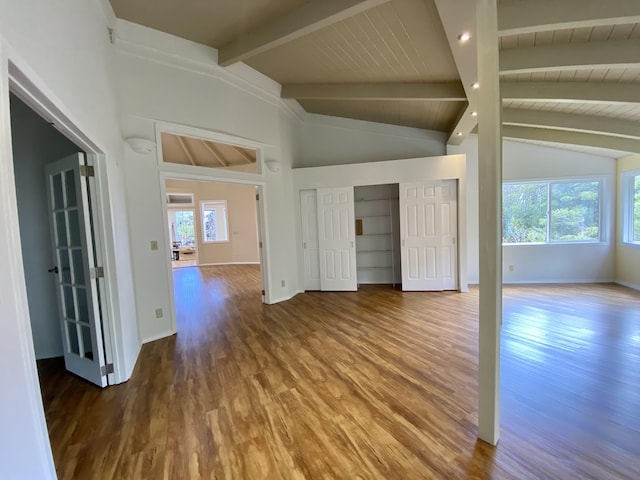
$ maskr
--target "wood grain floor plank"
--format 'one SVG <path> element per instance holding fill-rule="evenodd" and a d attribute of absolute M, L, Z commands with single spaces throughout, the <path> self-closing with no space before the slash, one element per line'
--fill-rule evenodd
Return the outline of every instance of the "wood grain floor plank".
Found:
<path fill-rule="evenodd" d="M 260 272 L 256 266 L 219 266 L 175 270 L 178 335 L 144 345 L 131 381 L 101 390 L 64 371 L 61 359 L 39 361 L 43 398 L 57 472 L 60 479 L 542 479 L 638 479 L 640 470 L 640 293 L 615 285 L 566 285 L 505 287 L 502 341 L 502 419 L 500 444 L 495 448 L 477 440 L 477 288 L 464 295 L 454 292 L 401 292 L 385 286 L 365 286 L 357 292 L 310 292 L 271 307 L 260 303 Z"/>

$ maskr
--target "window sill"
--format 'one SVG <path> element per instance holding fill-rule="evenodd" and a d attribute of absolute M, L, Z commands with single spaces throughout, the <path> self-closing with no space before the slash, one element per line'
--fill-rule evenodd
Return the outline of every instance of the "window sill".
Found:
<path fill-rule="evenodd" d="M 536 243 L 503 243 L 502 246 L 505 247 L 520 247 L 524 246 L 529 247 L 537 247 L 560 246 L 574 247 L 577 246 L 606 246 L 610 244 L 608 242 L 597 241 L 599 242 L 558 242 Z"/>

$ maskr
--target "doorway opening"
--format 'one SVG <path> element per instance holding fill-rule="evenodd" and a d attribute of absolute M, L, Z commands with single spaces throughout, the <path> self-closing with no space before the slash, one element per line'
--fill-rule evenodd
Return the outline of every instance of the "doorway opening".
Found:
<path fill-rule="evenodd" d="M 173 292 L 171 299 L 174 331 L 178 332 L 185 323 L 176 317 L 196 308 L 204 296 L 220 299 L 241 293 L 249 299 L 256 299 L 260 303 L 269 303 L 267 259 L 264 254 L 266 237 L 264 177 L 261 173 L 262 145 L 248 140 L 234 138 L 227 135 L 177 125 L 159 124 L 155 127 L 158 144 L 158 160 L 160 165 L 164 215 L 167 219 L 166 239 L 167 261 L 171 262 L 170 281 Z M 184 305 L 185 298 L 191 298 L 191 303 Z"/>
<path fill-rule="evenodd" d="M 64 136 L 17 96 L 11 93 L 10 102 L 14 171 L 23 263 L 33 343 L 37 364 L 40 368 L 44 360 L 64 358 L 64 361 L 51 360 L 65 366 L 66 370 L 101 387 L 115 383 L 110 340 L 103 323 L 103 308 L 101 302 L 104 273 L 97 248 L 93 217 L 96 213 L 95 186 L 95 170 L 88 155 L 76 144 Z"/>

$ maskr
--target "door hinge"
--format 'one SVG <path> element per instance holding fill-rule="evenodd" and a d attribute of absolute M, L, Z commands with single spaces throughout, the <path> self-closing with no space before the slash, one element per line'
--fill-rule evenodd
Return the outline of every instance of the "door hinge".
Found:
<path fill-rule="evenodd" d="M 256 194 L 256 201 L 259 201 L 259 194 Z"/>
<path fill-rule="evenodd" d="M 94 177 L 95 175 L 95 171 L 93 166 L 84 165 L 80 165 L 80 175 L 84 177 Z"/>
<path fill-rule="evenodd" d="M 103 376 L 114 373 L 114 366 L 111 362 L 110 364 L 107 364 L 101 367 L 101 375 Z"/>
<path fill-rule="evenodd" d="M 104 271 L 103 267 L 96 267 L 90 269 L 90 273 L 91 279 L 104 278 Z"/>
<path fill-rule="evenodd" d="M 264 298 L 265 294 L 265 290 L 261 290 L 261 294 Z"/>

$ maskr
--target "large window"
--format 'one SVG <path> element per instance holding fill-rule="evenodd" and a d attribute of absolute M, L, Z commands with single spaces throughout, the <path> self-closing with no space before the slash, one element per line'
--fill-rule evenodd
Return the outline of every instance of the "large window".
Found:
<path fill-rule="evenodd" d="M 503 243 L 551 243 L 574 242 L 596 242 L 601 240 L 600 229 L 601 208 L 600 203 L 601 182 L 597 179 L 587 181 L 553 181 L 522 183 L 503 183 Z"/>
<path fill-rule="evenodd" d="M 201 202 L 201 207 L 203 227 L 203 242 L 207 243 L 218 242 L 224 242 L 228 241 L 228 231 L 227 208 L 227 204 L 224 199 L 219 201 L 209 201 Z"/>
<path fill-rule="evenodd" d="M 625 243 L 640 244 L 640 171 L 626 173 L 623 177 L 622 191 L 623 193 L 623 239 Z"/>

